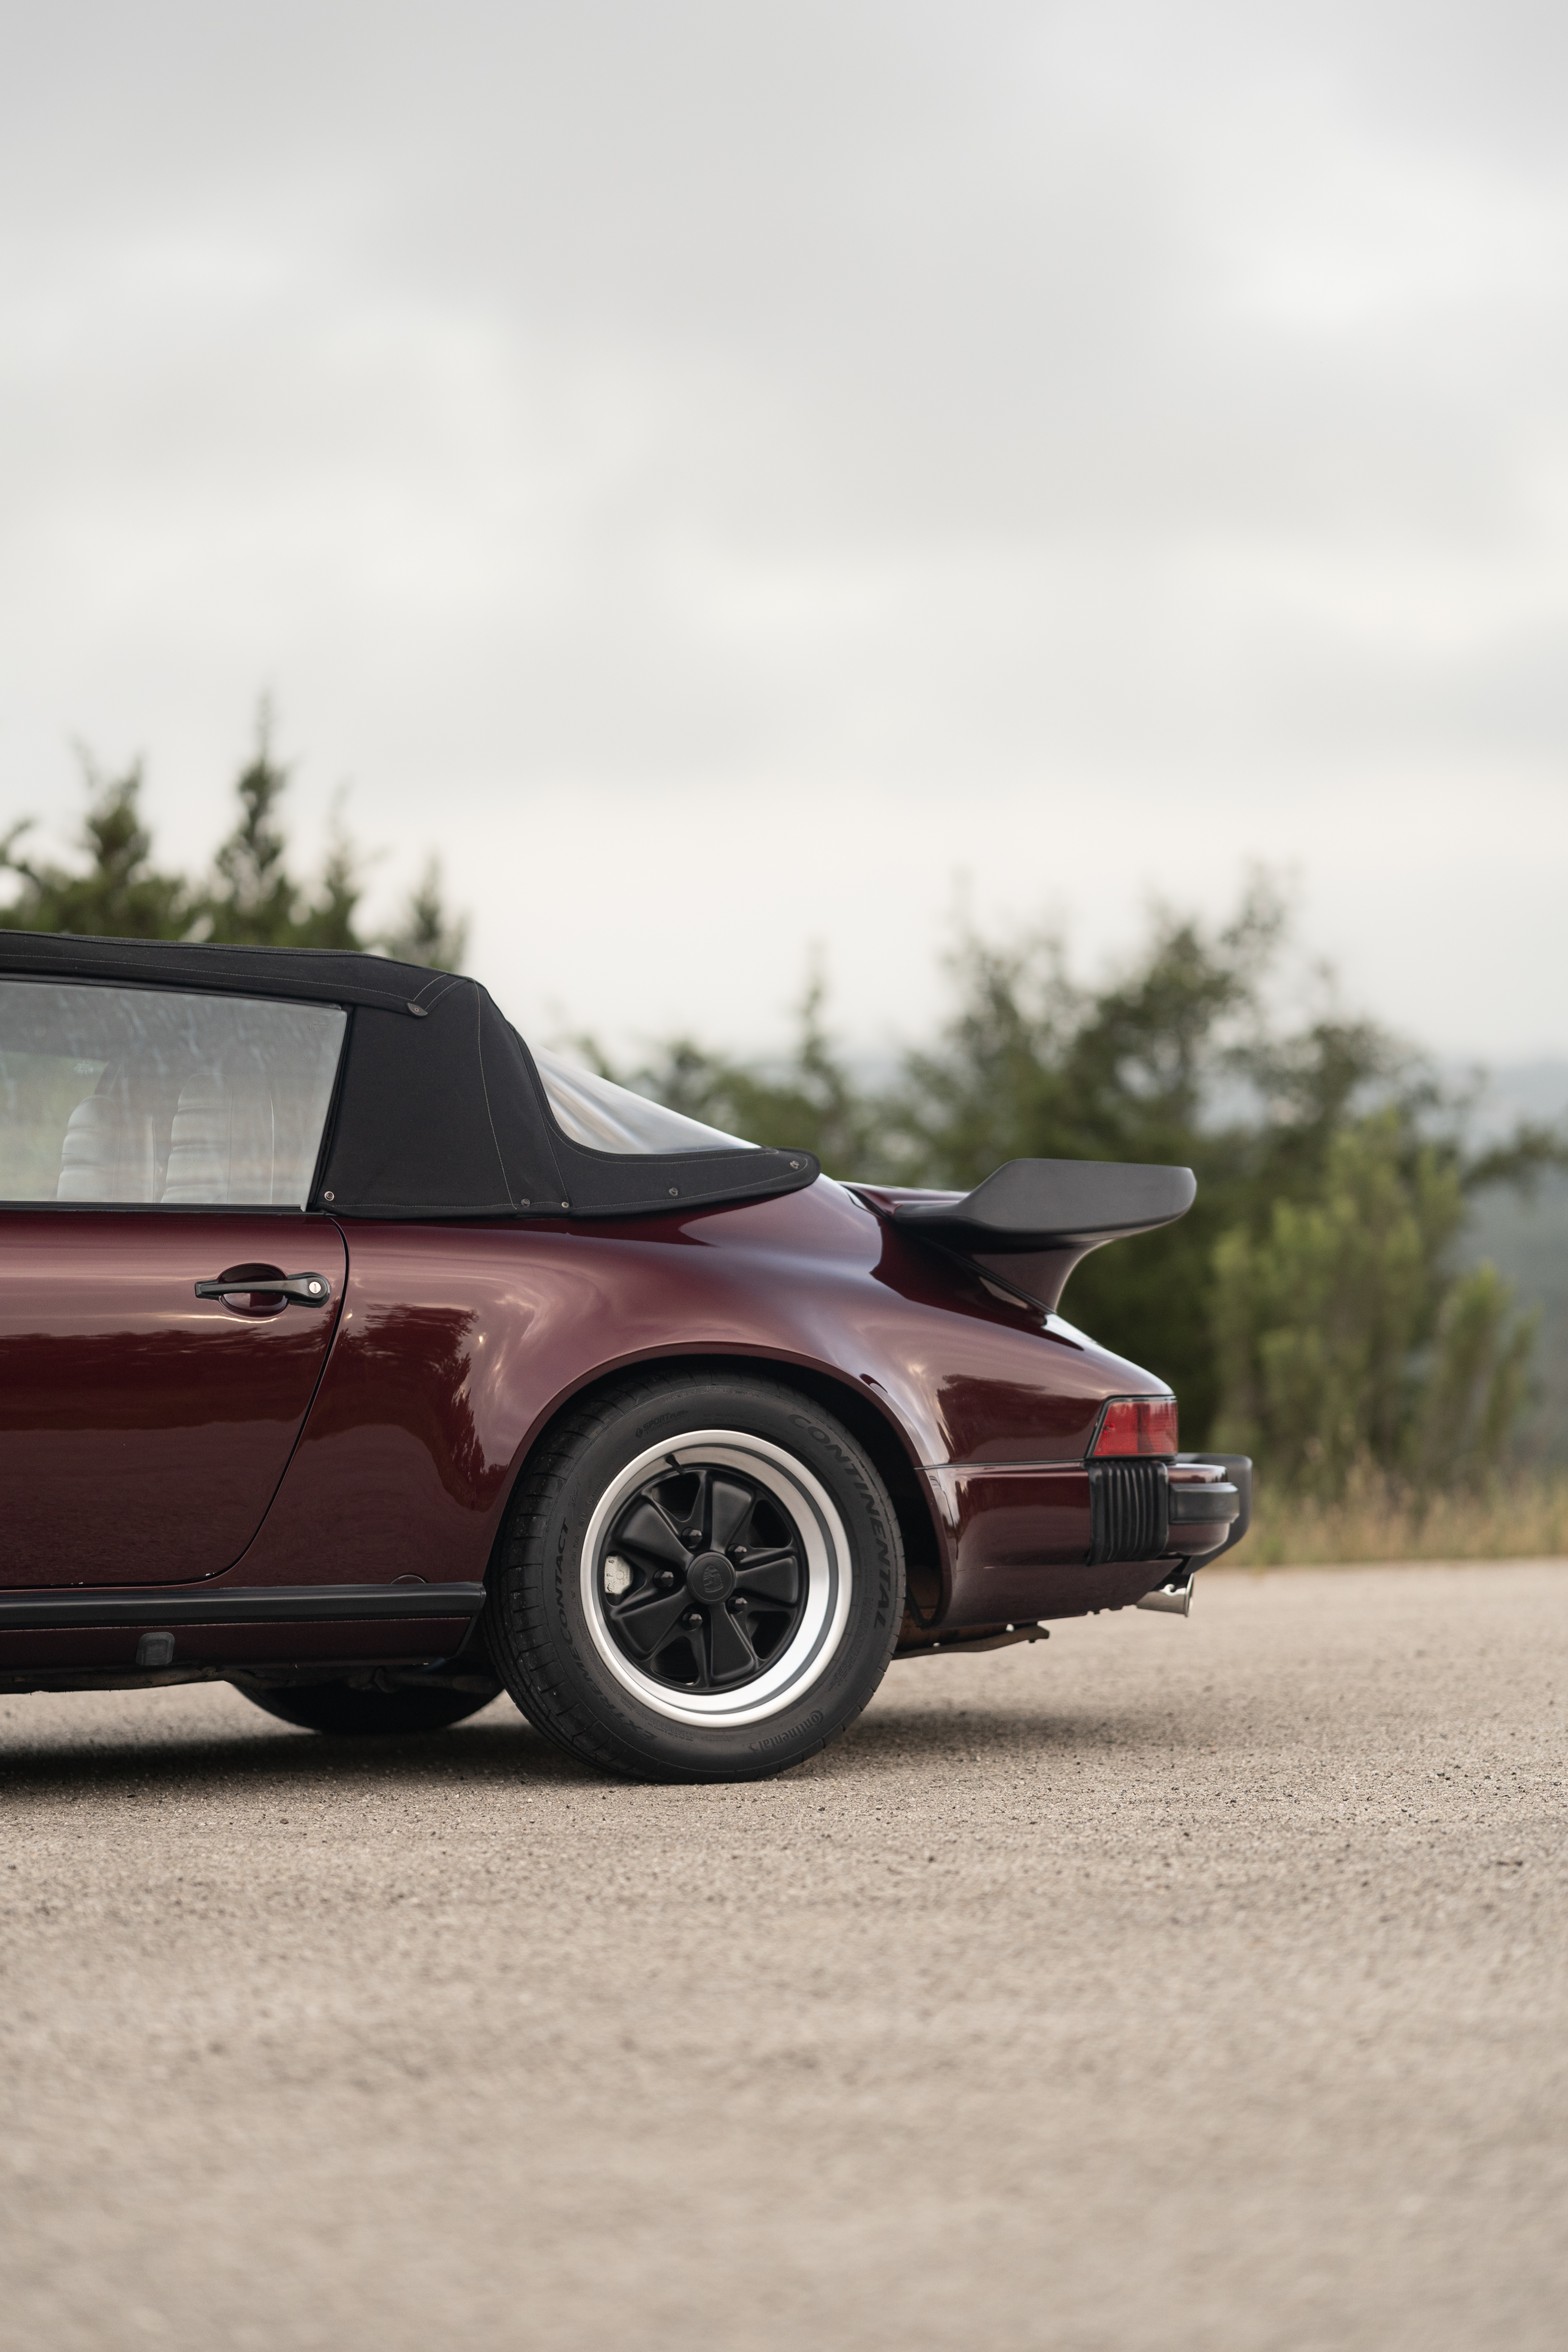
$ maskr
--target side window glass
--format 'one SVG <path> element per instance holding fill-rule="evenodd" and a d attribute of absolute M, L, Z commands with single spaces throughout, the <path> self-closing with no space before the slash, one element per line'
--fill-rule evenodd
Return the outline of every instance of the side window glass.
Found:
<path fill-rule="evenodd" d="M 335 1007 L 151 990 L 125 989 L 0 978 L 0 1201 L 305 1207 L 316 1164 L 346 1027 L 346 1013 Z"/>

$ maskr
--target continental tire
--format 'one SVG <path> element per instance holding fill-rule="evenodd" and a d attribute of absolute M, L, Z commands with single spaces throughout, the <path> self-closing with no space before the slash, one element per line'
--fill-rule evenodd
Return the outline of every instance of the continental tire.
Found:
<path fill-rule="evenodd" d="M 883 1678 L 902 1613 L 904 1573 L 897 1524 L 876 1469 L 847 1430 L 803 1393 L 755 1378 L 681 1374 L 650 1378 L 611 1392 L 562 1422 L 521 1481 L 492 1582 L 485 1629 L 493 1664 L 528 1720 L 576 1757 L 626 1776 L 669 1781 L 736 1780 L 768 1777 L 817 1752 L 859 1714 Z"/>

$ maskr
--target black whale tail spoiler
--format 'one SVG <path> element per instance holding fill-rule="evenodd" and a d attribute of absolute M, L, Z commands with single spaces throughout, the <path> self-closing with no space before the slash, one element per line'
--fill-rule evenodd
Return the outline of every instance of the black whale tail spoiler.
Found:
<path fill-rule="evenodd" d="M 899 1228 L 962 1256 L 1054 1312 L 1068 1277 L 1082 1258 L 1105 1243 L 1158 1228 L 1181 1217 L 1196 1199 L 1197 1181 L 1189 1168 L 1027 1158 L 1004 1164 L 967 1195 L 899 1201 L 891 1213 Z"/>

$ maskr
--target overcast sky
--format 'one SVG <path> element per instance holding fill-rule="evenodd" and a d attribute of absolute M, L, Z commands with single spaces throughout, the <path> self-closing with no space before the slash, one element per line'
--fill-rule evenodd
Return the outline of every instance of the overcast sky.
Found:
<path fill-rule="evenodd" d="M 143 753 L 162 847 L 194 861 L 216 841 L 258 691 L 275 697 L 302 845 L 317 845 L 340 784 L 384 909 L 434 845 L 475 924 L 470 962 L 527 1029 L 591 1025 L 615 1045 L 680 1027 L 738 1045 L 776 1041 L 820 942 L 844 1033 L 875 1049 L 936 1019 L 957 891 L 988 932 L 1058 919 L 1090 970 L 1136 937 L 1150 897 L 1223 916 L 1255 860 L 1296 877 L 1305 940 L 1338 962 L 1346 995 L 1441 1049 L 1504 1057 L 1568 1051 L 1568 12 L 1542 5 L 856 0 L 441 0 L 6 4 L 0 93 L 0 817 L 37 812 L 60 841 L 78 816 L 75 739 L 111 765 Z"/>

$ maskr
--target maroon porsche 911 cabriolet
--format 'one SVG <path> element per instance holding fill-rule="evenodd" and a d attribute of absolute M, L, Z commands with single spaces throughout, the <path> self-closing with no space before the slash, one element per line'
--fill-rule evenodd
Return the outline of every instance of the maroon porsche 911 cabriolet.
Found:
<path fill-rule="evenodd" d="M 862 1708 L 892 1660 L 1037 1639 L 1047 1620 L 1137 1603 L 1186 1612 L 1194 1570 L 1239 1538 L 1249 1506 L 1249 1464 L 1178 1453 L 1176 1402 L 1162 1381 L 1098 1348 L 1056 1312 L 1071 1268 L 1092 1248 L 1179 1217 L 1195 1192 L 1185 1169 L 1038 1160 L 1010 1162 L 966 1196 L 833 1182 L 805 1150 L 750 1146 L 526 1045 L 476 982 L 361 955 L 0 934 L 0 1689 L 89 1689 L 221 1678 L 287 1723 L 342 1735 L 449 1726 L 507 1689 L 537 1728 L 595 1766 L 651 1780 L 726 1780 L 768 1775 L 817 1751 Z"/>

